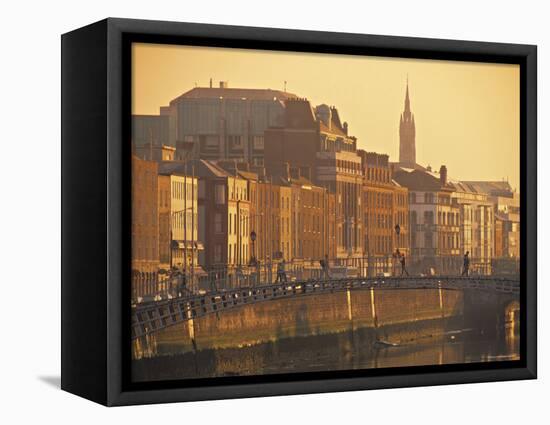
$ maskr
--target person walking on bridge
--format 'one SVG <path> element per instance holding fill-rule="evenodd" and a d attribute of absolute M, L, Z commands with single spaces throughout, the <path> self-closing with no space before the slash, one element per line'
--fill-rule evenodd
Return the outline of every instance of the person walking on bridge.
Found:
<path fill-rule="evenodd" d="M 277 277 L 276 282 L 287 282 L 287 278 L 285 268 L 286 263 L 285 262 L 284 257 L 281 262 L 278 263 L 277 268 Z"/>
<path fill-rule="evenodd" d="M 400 258 L 401 268 L 401 275 L 402 277 L 405 273 L 408 277 L 409 275 L 409 274 L 406 268 L 406 262 L 405 255 L 406 254 L 402 253 Z"/>
<path fill-rule="evenodd" d="M 324 279 L 327 280 L 330 278 L 329 269 L 329 262 L 328 255 L 325 255 L 324 259 L 321 259 L 320 262 L 322 273 Z"/>
<path fill-rule="evenodd" d="M 395 252 L 392 255 L 393 258 L 392 263 L 392 276 L 397 276 L 396 265 L 397 267 L 397 262 L 401 263 L 401 253 L 398 247 Z"/>
<path fill-rule="evenodd" d="M 469 275 L 470 260 L 469 255 L 469 251 L 466 251 L 466 252 L 463 259 L 463 268 L 462 275 L 460 276 L 464 276 L 468 277 Z"/>

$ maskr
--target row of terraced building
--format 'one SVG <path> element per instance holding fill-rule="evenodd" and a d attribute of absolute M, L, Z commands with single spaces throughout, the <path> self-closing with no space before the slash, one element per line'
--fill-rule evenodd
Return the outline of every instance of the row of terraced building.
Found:
<path fill-rule="evenodd" d="M 219 87 L 197 87 L 175 99 L 157 115 L 137 115 L 133 117 L 134 186 L 133 267 L 136 273 L 176 267 L 200 275 L 216 268 L 239 268 L 253 263 L 267 265 L 282 261 L 318 269 L 320 260 L 328 257 L 332 267 L 367 275 L 396 272 L 395 250 L 405 254 L 411 273 L 459 273 L 464 253 L 469 250 L 476 273 L 491 273 L 494 257 L 519 258 L 519 196 L 503 182 L 462 182 L 449 178 L 445 165 L 436 172 L 415 163 L 415 125 L 407 87 L 404 112 L 400 118 L 400 159 L 390 163 L 388 155 L 361 150 L 336 108 L 328 105 L 313 106 L 310 101 L 290 93 L 273 90 L 229 88 L 226 82 Z M 169 205 L 169 198 L 178 193 L 166 188 L 180 184 L 186 191 L 177 207 Z M 140 173 L 146 173 L 151 183 L 156 175 L 157 183 L 149 185 L 150 195 L 145 195 Z M 177 232 L 176 219 L 185 230 Z M 153 229 L 156 210 L 158 230 Z M 147 205 L 155 200 L 156 206 Z"/>

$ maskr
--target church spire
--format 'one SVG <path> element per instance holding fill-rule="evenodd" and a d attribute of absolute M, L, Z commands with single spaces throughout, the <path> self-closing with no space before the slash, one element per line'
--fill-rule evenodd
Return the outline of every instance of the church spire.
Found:
<path fill-rule="evenodd" d="M 407 73 L 406 86 L 406 90 L 404 106 L 404 110 L 400 117 L 399 133 L 400 139 L 399 162 L 408 166 L 413 167 L 416 165 L 415 130 L 415 121 L 414 116 L 411 111 L 410 105 L 409 86 L 408 75 Z"/>
<path fill-rule="evenodd" d="M 409 88 L 408 79 L 408 75 L 407 73 L 406 87 L 405 106 L 404 110 L 405 114 L 410 114 L 410 107 Z"/>
<path fill-rule="evenodd" d="M 409 74 L 407 74 L 407 84 L 405 94 L 405 107 L 404 114 L 403 114 L 406 118 L 410 119 L 411 111 L 411 101 L 409 97 Z"/>

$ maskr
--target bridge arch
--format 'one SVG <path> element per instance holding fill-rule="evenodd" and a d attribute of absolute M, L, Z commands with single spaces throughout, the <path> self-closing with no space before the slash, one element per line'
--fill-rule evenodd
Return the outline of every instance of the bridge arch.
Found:
<path fill-rule="evenodd" d="M 132 340 L 178 323 L 209 314 L 217 314 L 222 311 L 253 303 L 265 302 L 270 300 L 316 294 L 369 289 L 375 290 L 408 289 L 464 290 L 469 294 L 465 299 L 465 308 L 471 311 L 473 320 L 480 319 L 479 315 L 501 312 L 491 317 L 500 316 L 508 305 L 519 298 L 519 281 L 514 279 L 502 279 L 489 277 L 463 278 L 454 276 L 420 277 L 412 277 L 405 278 L 353 278 L 325 280 L 321 279 L 275 284 L 256 287 L 238 288 L 227 291 L 216 291 L 201 295 L 189 296 L 157 302 L 151 302 L 137 305 L 132 308 Z M 517 311 L 516 304 L 510 304 L 510 311 Z M 498 321 L 505 320 L 503 315 Z"/>

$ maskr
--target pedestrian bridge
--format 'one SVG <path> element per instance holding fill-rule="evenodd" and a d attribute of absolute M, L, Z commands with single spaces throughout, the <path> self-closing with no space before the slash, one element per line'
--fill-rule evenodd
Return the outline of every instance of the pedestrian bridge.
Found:
<path fill-rule="evenodd" d="M 201 295 L 191 295 L 160 301 L 141 303 L 132 307 L 131 324 L 131 335 L 133 340 L 180 323 L 204 316 L 218 313 L 246 305 L 278 299 L 298 297 L 343 291 L 368 290 L 389 290 L 426 289 L 475 291 L 505 295 L 506 300 L 519 301 L 520 285 L 519 278 L 483 276 L 473 277 L 439 276 L 435 277 L 396 277 L 324 279 L 272 284 L 254 287 L 247 287 L 211 292 Z"/>

